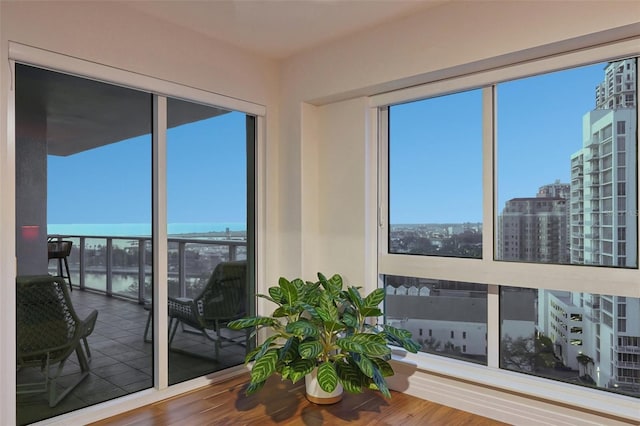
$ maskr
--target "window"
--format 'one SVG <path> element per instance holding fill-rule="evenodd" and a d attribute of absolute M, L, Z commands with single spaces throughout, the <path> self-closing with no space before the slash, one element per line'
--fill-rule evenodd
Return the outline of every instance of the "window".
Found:
<path fill-rule="evenodd" d="M 481 167 L 482 130 L 481 121 L 481 92 L 477 90 L 421 101 L 391 106 L 388 111 L 389 133 L 389 229 L 388 244 L 390 253 L 481 258 L 482 228 L 481 224 L 482 208 Z M 455 121 L 456 126 L 446 126 L 442 124 Z"/>
<path fill-rule="evenodd" d="M 617 67 L 636 69 L 637 58 L 622 58 L 602 63 L 602 57 L 579 61 L 592 65 L 565 66 L 559 71 L 543 67 L 546 61 L 440 82 L 377 97 L 374 103 L 380 107 L 380 215 L 378 268 L 386 286 L 397 288 L 396 297 L 408 297 L 398 289 L 419 283 L 439 289 L 429 297 L 443 297 L 452 286 L 478 286 L 464 298 L 499 320 L 499 329 L 478 319 L 477 325 L 485 328 L 487 353 L 480 363 L 555 380 L 640 397 L 640 382 L 621 387 L 611 362 L 620 349 L 608 340 L 623 324 L 613 310 L 617 297 L 636 295 L 640 278 L 638 269 L 637 166 L 637 109 L 635 101 L 620 108 L 621 97 L 613 83 Z M 462 218 L 456 223 L 450 219 L 460 215 L 460 206 L 448 200 L 466 197 L 468 188 L 475 183 L 472 177 L 457 185 L 427 167 L 431 158 L 420 153 L 435 134 L 428 118 L 421 134 L 415 131 L 415 118 L 408 111 L 429 111 L 421 116 L 434 117 L 433 108 L 451 116 L 450 106 L 458 107 L 457 123 L 475 122 L 472 113 L 482 122 L 482 154 L 474 160 L 481 161 L 482 209 L 467 209 L 483 219 Z M 468 312 L 446 313 L 430 307 L 419 314 L 409 308 L 409 300 L 386 305 L 387 321 L 410 321 L 420 316 L 434 324 L 434 341 L 423 352 L 471 360 L 469 354 L 483 355 L 473 347 L 474 333 L 467 328 L 451 326 L 465 322 Z M 450 230 L 474 225 L 481 237 L 476 255 L 468 255 Z M 457 152 L 463 163 L 448 166 L 464 177 L 476 171 L 464 152 Z M 401 178 L 408 173 L 403 167 L 420 171 L 419 162 L 427 170 L 415 179 Z M 446 212 L 436 228 L 425 210 Z M 500 303 L 488 308 L 485 294 L 495 294 Z M 465 345 L 457 349 L 454 337 L 466 332 Z M 443 251 L 447 238 L 458 252 Z M 625 321 L 626 334 L 640 333 Z M 433 196 L 443 187 L 447 196 Z M 450 133 L 453 126 L 440 126 Z M 434 156 L 442 152 L 433 147 Z"/>

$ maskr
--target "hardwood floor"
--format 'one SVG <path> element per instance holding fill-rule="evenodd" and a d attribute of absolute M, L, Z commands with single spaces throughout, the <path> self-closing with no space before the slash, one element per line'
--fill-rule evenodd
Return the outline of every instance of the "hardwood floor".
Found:
<path fill-rule="evenodd" d="M 389 401 L 377 393 L 371 392 L 356 395 L 345 393 L 343 400 L 337 404 L 326 406 L 312 404 L 304 397 L 304 383 L 300 382 L 295 385 L 275 377 L 258 393 L 250 396 L 244 394 L 249 375 L 244 375 L 224 382 L 206 387 L 97 422 L 91 425 L 282 425 L 329 426 L 346 424 L 361 425 L 399 425 L 404 426 L 449 425 L 492 426 L 505 424 L 493 420 L 393 391 Z"/>

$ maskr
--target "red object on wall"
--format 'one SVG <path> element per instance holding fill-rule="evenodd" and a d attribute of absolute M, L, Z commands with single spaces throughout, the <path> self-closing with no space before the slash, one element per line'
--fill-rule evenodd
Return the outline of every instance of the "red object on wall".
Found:
<path fill-rule="evenodd" d="M 36 240 L 39 236 L 40 232 L 40 226 L 36 225 L 26 225 L 21 227 L 21 232 L 23 240 L 28 241 L 32 241 Z"/>

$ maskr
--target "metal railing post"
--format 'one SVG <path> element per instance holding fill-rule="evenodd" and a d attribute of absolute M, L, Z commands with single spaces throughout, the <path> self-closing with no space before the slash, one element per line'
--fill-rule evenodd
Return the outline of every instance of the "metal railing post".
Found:
<path fill-rule="evenodd" d="M 85 252 L 86 237 L 82 236 L 79 239 L 79 283 L 80 289 L 85 290 L 85 259 L 86 261 Z"/>
<path fill-rule="evenodd" d="M 146 246 L 145 239 L 139 237 L 137 241 L 138 243 L 138 303 L 145 303 L 145 272 Z"/>
<path fill-rule="evenodd" d="M 179 242 L 178 261 L 178 271 L 179 291 L 180 297 L 186 297 L 186 272 L 185 261 L 186 243 L 182 241 Z"/>
<path fill-rule="evenodd" d="M 113 242 L 111 237 L 106 237 L 106 292 L 110 297 L 113 293 L 112 286 L 112 276 L 113 272 L 112 263 L 112 244 Z"/>

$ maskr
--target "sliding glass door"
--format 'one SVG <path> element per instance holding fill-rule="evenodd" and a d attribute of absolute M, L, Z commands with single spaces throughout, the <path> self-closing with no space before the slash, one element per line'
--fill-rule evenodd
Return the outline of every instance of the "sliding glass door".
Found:
<path fill-rule="evenodd" d="M 152 94 L 149 90 L 137 90 L 16 63 L 16 177 L 16 250 L 17 264 L 16 297 L 17 397 L 16 416 L 19 424 L 32 423 L 152 387 L 158 389 L 243 363 L 249 341 L 246 335 L 225 329 L 226 321 L 253 312 L 255 253 L 255 115 Z"/>

